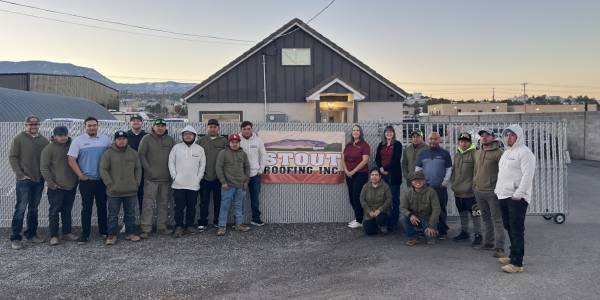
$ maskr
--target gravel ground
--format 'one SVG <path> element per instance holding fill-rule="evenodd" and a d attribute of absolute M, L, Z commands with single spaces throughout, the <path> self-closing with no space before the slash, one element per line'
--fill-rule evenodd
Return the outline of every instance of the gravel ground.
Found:
<path fill-rule="evenodd" d="M 473 299 L 598 299 L 600 294 L 600 243 L 597 237 L 599 196 L 594 188 L 600 163 L 577 161 L 570 166 L 570 213 L 565 224 L 558 225 L 538 217 L 527 217 L 525 271 L 521 274 L 504 274 L 490 252 L 472 249 L 468 244 L 445 241 L 433 246 L 421 245 L 410 248 L 404 245 L 405 236 L 398 234 L 366 238 L 361 231 L 346 228 L 344 224 L 269 224 L 246 233 L 231 232 L 225 237 L 216 237 L 214 229 L 176 240 L 167 236 L 156 236 L 138 243 L 121 240 L 114 246 L 106 248 L 98 238 L 83 247 L 70 242 L 59 246 L 31 245 L 21 251 L 11 251 L 6 240 L 0 244 L 0 299 L 93 299 L 97 298 L 112 299 L 159 299 L 236 298 L 245 299 L 268 298 L 308 298 L 313 299 L 352 298 Z M 458 224 L 453 223 L 451 235 L 456 233 Z M 0 234 L 8 237 L 8 229 L 1 229 Z"/>

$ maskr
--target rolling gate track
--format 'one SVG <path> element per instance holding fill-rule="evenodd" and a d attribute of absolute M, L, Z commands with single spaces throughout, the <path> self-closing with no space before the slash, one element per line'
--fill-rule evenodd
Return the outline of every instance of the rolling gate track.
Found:
<path fill-rule="evenodd" d="M 537 156 L 537 166 L 534 182 L 533 198 L 528 211 L 528 215 L 541 215 L 548 219 L 554 218 L 557 223 L 563 223 L 568 212 L 567 167 L 569 159 L 566 143 L 566 124 L 562 122 L 523 122 L 519 124 L 524 128 L 527 145 Z M 263 184 L 261 194 L 261 208 L 265 223 L 296 223 L 347 222 L 353 218 L 345 184 L 333 185 L 305 184 Z M 480 128 L 488 127 L 498 132 L 510 124 L 504 123 L 382 123 L 360 123 L 363 128 L 366 140 L 371 145 L 372 153 L 370 165 L 373 165 L 374 153 L 377 145 L 381 140 L 385 126 L 391 124 L 395 127 L 398 139 L 406 146 L 409 142 L 409 133 L 414 129 L 422 129 L 426 135 L 433 131 L 438 131 L 442 136 L 442 146 L 453 154 L 456 148 L 458 134 L 463 131 L 470 131 L 475 139 Z M 8 154 L 12 138 L 23 129 L 23 123 L 0 123 L 0 227 L 10 227 L 15 203 L 15 178 L 9 164 Z M 349 133 L 353 124 L 298 123 L 255 123 L 255 129 L 260 135 L 260 130 L 299 131 L 341 131 Z M 40 131 L 42 135 L 49 137 L 53 128 L 58 125 L 66 125 L 73 137 L 83 133 L 83 124 L 79 122 L 66 123 L 58 122 L 43 122 Z M 168 124 L 169 134 L 179 141 L 179 132 L 187 125 L 193 125 L 200 134 L 206 132 L 206 123 L 186 123 L 177 122 Z M 111 137 L 116 130 L 127 130 L 128 124 L 124 122 L 100 122 L 99 131 Z M 48 226 L 48 204 L 45 191 L 39 209 L 40 226 Z M 73 225 L 80 225 L 81 202 L 78 192 L 73 211 Z M 221 134 L 239 132 L 239 125 L 235 123 L 221 124 Z M 450 216 L 457 216 L 451 190 L 448 208 Z M 247 198 L 244 208 L 246 220 L 250 219 L 250 206 Z"/>

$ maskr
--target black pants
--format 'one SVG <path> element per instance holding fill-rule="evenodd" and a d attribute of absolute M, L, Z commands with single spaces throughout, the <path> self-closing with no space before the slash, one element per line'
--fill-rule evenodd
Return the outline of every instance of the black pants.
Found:
<path fill-rule="evenodd" d="M 355 215 L 355 218 L 358 223 L 362 223 L 363 219 L 363 209 L 360 202 L 360 194 L 364 185 L 368 182 L 368 173 L 358 172 L 351 177 L 346 177 L 346 182 L 348 190 L 349 196 L 349 200 Z"/>
<path fill-rule="evenodd" d="M 198 195 L 198 191 L 183 189 L 173 189 L 175 205 L 174 212 L 174 219 L 177 227 L 192 227 L 194 224 L 196 212 L 196 208 Z M 185 215 L 185 223 L 184 220 L 184 213 Z"/>
<path fill-rule="evenodd" d="M 203 226 L 207 226 L 208 224 L 209 208 L 211 200 L 211 195 L 212 193 L 213 207 L 213 224 L 217 225 L 218 221 L 221 203 L 221 184 L 218 179 L 211 181 L 205 180 L 203 179 L 200 184 L 200 202 L 201 200 L 200 209 L 200 218 L 198 221 L 198 225 Z"/>
<path fill-rule="evenodd" d="M 376 218 L 372 218 L 367 220 L 365 220 L 362 222 L 364 230 L 366 235 L 375 235 L 381 232 L 379 228 L 384 226 L 388 226 L 388 215 L 384 213 L 380 213 Z"/>
<path fill-rule="evenodd" d="M 142 171 L 142 175 L 140 184 L 138 188 L 137 196 L 139 207 L 139 214 L 141 215 L 143 204 L 144 186 L 144 174 Z"/>
<path fill-rule="evenodd" d="M 107 204 L 106 187 L 101 180 L 87 180 L 85 181 L 80 181 L 79 189 L 82 199 L 81 221 L 82 227 L 82 232 L 81 239 L 88 239 L 91 231 L 91 225 L 92 211 L 95 198 L 97 213 L 97 220 L 99 232 L 102 236 L 107 234 Z"/>
<path fill-rule="evenodd" d="M 72 209 L 76 192 L 76 187 L 70 190 L 56 189 L 52 189 L 48 188 L 47 192 L 47 196 L 49 203 L 49 228 L 51 237 L 59 237 L 59 218 L 62 223 L 62 234 L 64 235 L 72 233 Z"/>
<path fill-rule="evenodd" d="M 441 210 L 440 212 L 438 226 L 438 230 L 440 235 L 446 235 L 449 229 L 449 228 L 447 224 L 447 209 L 448 195 L 447 188 L 442 186 L 443 187 L 435 187 L 434 189 L 436 192 L 440 205 Z"/>
<path fill-rule="evenodd" d="M 505 199 L 500 199 L 500 205 L 502 216 L 503 224 L 508 233 L 510 242 L 510 258 L 513 265 L 520 267 L 523 265 L 524 249 L 524 242 L 525 218 L 528 204 L 524 199 L 518 200 L 513 200 L 510 198 Z"/>

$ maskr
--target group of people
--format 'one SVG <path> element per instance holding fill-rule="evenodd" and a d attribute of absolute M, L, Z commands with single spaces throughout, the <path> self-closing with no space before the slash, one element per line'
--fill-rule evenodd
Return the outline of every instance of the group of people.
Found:
<path fill-rule="evenodd" d="M 126 240 L 134 241 L 149 238 L 155 225 L 157 234 L 168 234 L 177 237 L 207 230 L 211 199 L 213 207 L 212 225 L 217 228 L 217 236 L 226 235 L 230 207 L 234 206 L 234 230 L 245 232 L 251 229 L 244 223 L 243 202 L 248 192 L 253 216 L 251 225 L 262 226 L 259 201 L 262 175 L 268 156 L 263 142 L 253 131 L 253 123 L 242 121 L 240 134 L 220 135 L 219 120 L 208 120 L 206 135 L 199 137 L 193 126 L 186 126 L 181 132 L 181 142 L 177 143 L 168 133 L 166 122 L 160 118 L 153 121 L 150 134 L 144 131 L 142 117 L 132 116 L 129 131 L 116 131 L 112 140 L 98 131 L 99 121 L 91 116 L 84 121 L 85 133 L 73 139 L 65 126 L 55 126 L 50 142 L 39 133 L 40 118 L 30 115 L 25 122 L 26 129 L 14 138 L 10 150 L 10 164 L 16 176 L 16 202 L 10 239 L 12 249 L 22 249 L 22 234 L 29 242 L 45 243 L 37 234 L 39 202 L 46 182 L 49 205 L 50 245 L 58 245 L 63 240 L 85 244 L 90 241 L 92 210 L 95 202 L 99 234 L 103 236 L 107 245 L 116 244 L 118 233 L 124 230 Z M 532 195 L 532 184 L 536 161 L 531 151 L 525 146 L 523 130 L 519 125 L 511 125 L 502 132 L 505 150 L 491 128 L 478 131 L 481 146 L 477 149 L 469 132 L 460 133 L 454 158 L 440 146 L 440 133 L 432 132 L 428 137 L 428 144 L 424 143 L 424 133 L 418 129 L 410 133 L 411 143 L 405 147 L 397 140 L 394 126 L 385 127 L 382 141 L 375 152 L 375 168 L 369 169 L 371 150 L 360 125 L 353 125 L 350 142 L 343 149 L 342 166 L 355 219 L 347 224 L 351 228 L 363 227 L 367 236 L 397 230 L 399 222 L 408 236 L 407 245 L 413 246 L 422 241 L 431 244 L 447 238 L 449 228 L 447 224 L 448 187 L 453 190 L 460 217 L 461 231 L 453 240 L 466 241 L 472 239 L 469 223 L 473 224 L 472 246 L 494 251 L 493 256 L 499 259 L 506 273 L 523 272 L 525 214 Z M 71 214 L 77 186 L 82 199 L 81 220 L 81 233 L 78 237 L 71 232 Z M 174 207 L 175 228 L 168 229 L 168 213 L 171 202 Z M 504 253 L 505 229 L 510 239 L 510 255 Z M 124 212 L 124 229 L 118 223 L 121 206 Z M 200 214 L 196 223 L 196 208 L 200 197 Z M 27 230 L 22 233 L 26 211 Z M 401 193 L 403 181 L 407 184 Z"/>
<path fill-rule="evenodd" d="M 13 139 L 9 156 L 10 164 L 16 176 L 16 203 L 11 228 L 11 247 L 16 250 L 22 248 L 23 235 L 31 243 L 45 243 L 37 234 L 39 205 L 46 182 L 49 208 L 50 245 L 58 245 L 63 240 L 85 244 L 90 241 L 93 207 L 95 202 L 98 230 L 107 245 L 115 245 L 119 233 L 124 230 L 126 240 L 137 241 L 150 237 L 155 226 L 157 234 L 169 234 L 178 237 L 207 230 L 211 199 L 213 207 L 213 223 L 219 236 L 225 235 L 230 207 L 234 205 L 235 230 L 246 232 L 251 228 L 244 224 L 243 201 L 249 192 L 252 206 L 252 226 L 263 226 L 259 204 L 260 178 L 265 166 L 267 156 L 263 141 L 253 132 L 253 123 L 246 121 L 242 123 L 240 134 L 229 134 L 227 138 L 219 134 L 219 120 L 208 120 L 206 136 L 200 137 L 192 126 L 186 126 L 181 132 L 181 142 L 177 143 L 168 133 L 166 120 L 158 118 L 153 121 L 150 134 L 143 130 L 143 119 L 139 116 L 131 117 L 129 131 L 116 131 L 112 140 L 107 136 L 98 132 L 99 121 L 91 116 L 84 121 L 85 133 L 72 139 L 66 126 L 54 127 L 50 141 L 39 133 L 40 119 L 35 116 L 28 116 L 25 123 L 26 129 Z M 82 201 L 81 218 L 81 232 L 79 237 L 72 233 L 71 213 L 78 186 Z M 174 210 L 175 229 L 168 229 L 168 212 L 172 202 Z M 200 197 L 200 218 L 196 221 L 196 208 Z M 118 224 L 122 206 L 124 229 Z M 26 230 L 22 232 L 26 214 Z"/>
<path fill-rule="evenodd" d="M 484 250 L 491 250 L 502 265 L 502 270 L 508 273 L 523 272 L 524 240 L 524 225 L 527 208 L 532 196 L 533 178 L 536 166 L 536 158 L 524 142 L 523 128 L 516 124 L 506 127 L 498 138 L 492 129 L 483 129 L 478 132 L 481 147 L 477 148 L 468 132 L 459 133 L 457 149 L 452 159 L 450 152 L 440 147 L 441 135 L 433 131 L 428 137 L 428 144 L 424 143 L 424 133 L 418 129 L 410 133 L 411 142 L 405 149 L 398 140 L 393 126 L 385 127 L 382 141 L 375 151 L 375 168 L 367 169 L 371 151 L 360 125 L 353 125 L 350 142 L 344 148 L 342 159 L 350 202 L 356 219 L 348 223 L 349 228 L 363 228 L 368 236 L 396 230 L 400 219 L 408 238 L 406 244 L 412 247 L 421 241 L 435 245 L 436 239 L 445 240 L 448 234 L 447 215 L 448 188 L 452 189 L 459 214 L 461 228 L 460 233 L 452 239 L 457 242 L 472 240 L 469 222 L 473 224 L 472 246 Z M 505 255 L 505 229 L 510 241 L 510 254 Z M 405 190 L 400 192 L 404 177 L 406 183 Z M 481 223 L 484 227 L 482 236 Z"/>

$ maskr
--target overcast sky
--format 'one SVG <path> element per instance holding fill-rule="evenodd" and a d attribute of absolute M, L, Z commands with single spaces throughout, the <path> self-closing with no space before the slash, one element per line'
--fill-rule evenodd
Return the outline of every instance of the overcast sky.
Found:
<path fill-rule="evenodd" d="M 570 95 L 586 94 L 600 99 L 600 1 L 487 1 L 483 0 L 461 1 L 379 1 L 338 0 L 309 25 L 408 92 L 423 92 L 434 96 L 460 99 L 491 98 L 492 87 L 496 89 L 496 98 L 505 98 L 522 93 L 520 82 L 529 82 L 527 94 Z M 116 82 L 165 81 L 200 82 L 251 47 L 252 43 L 225 43 L 203 38 L 190 38 L 202 41 L 175 40 L 86 27 L 23 16 L 0 11 L 0 60 L 46 60 L 92 67 Z M 116 1 L 112 0 L 92 1 L 58 0 L 49 1 L 13 0 L 15 2 L 64 12 L 181 32 L 253 41 L 259 41 L 296 16 L 306 21 L 328 4 L 331 0 L 181 1 Z M 0 9 L 114 29 L 160 35 L 171 35 L 100 23 L 16 6 L 0 2 Z"/>

